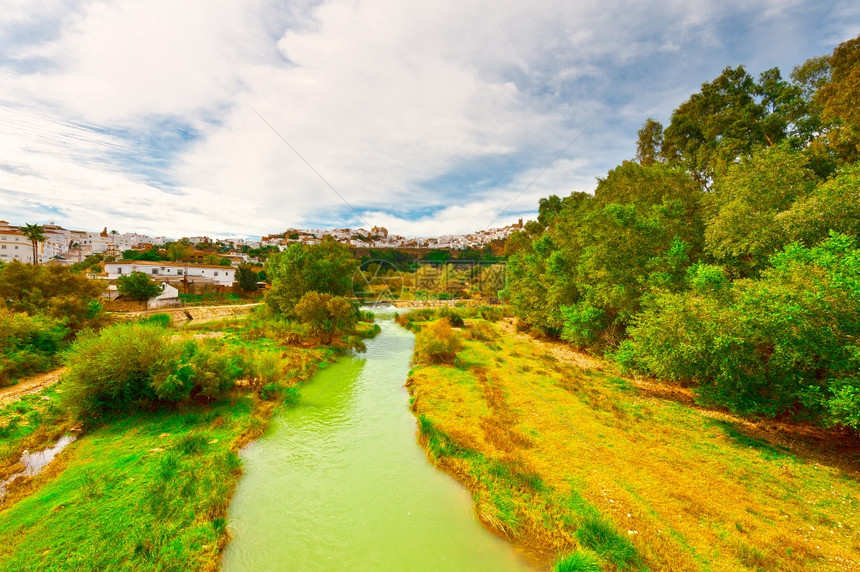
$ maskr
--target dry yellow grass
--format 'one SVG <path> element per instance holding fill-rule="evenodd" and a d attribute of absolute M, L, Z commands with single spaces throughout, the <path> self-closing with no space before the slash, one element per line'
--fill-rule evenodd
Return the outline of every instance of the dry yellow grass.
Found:
<path fill-rule="evenodd" d="M 627 380 L 612 374 L 612 368 L 599 360 L 571 352 L 555 344 L 533 340 L 502 325 L 493 325 L 495 339 L 467 341 L 456 366 L 416 367 L 409 382 L 416 414 L 453 445 L 434 449 L 425 430 L 422 439 L 435 462 L 465 483 L 475 494 L 478 513 L 487 526 L 543 553 L 565 553 L 583 544 L 576 531 L 587 514 L 595 509 L 635 546 L 639 558 L 614 564 L 606 554 L 602 562 L 607 569 L 700 570 L 727 571 L 750 570 L 860 570 L 860 491 L 856 459 L 831 454 L 797 432 L 785 432 L 772 423 L 761 426 L 685 403 L 684 388 L 673 389 L 681 395 L 670 395 L 648 380 Z"/>

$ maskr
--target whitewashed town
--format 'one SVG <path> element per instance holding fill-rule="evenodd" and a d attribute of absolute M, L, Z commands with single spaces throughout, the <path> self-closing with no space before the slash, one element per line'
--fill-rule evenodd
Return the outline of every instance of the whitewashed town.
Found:
<path fill-rule="evenodd" d="M 224 247 L 225 256 L 235 259 L 235 264 L 252 259 L 244 251 L 272 245 L 282 251 L 292 243 L 317 244 L 327 235 L 339 242 L 354 247 L 382 249 L 393 248 L 454 249 L 481 248 L 495 241 L 503 240 L 523 225 L 521 219 L 517 224 L 461 235 L 446 235 L 429 238 L 411 238 L 390 234 L 386 228 L 374 226 L 371 230 L 346 228 L 334 229 L 298 229 L 290 228 L 281 233 L 262 236 L 260 240 L 248 238 L 228 238 L 216 239 L 205 236 L 183 237 L 190 245 L 215 244 Z M 132 232 L 123 233 L 105 228 L 101 231 L 70 230 L 51 222 L 41 226 L 46 240 L 37 243 L 38 263 L 52 262 L 70 264 L 83 260 L 91 254 L 101 254 L 119 261 L 125 251 L 133 250 L 142 251 L 177 240 L 176 238 L 161 236 L 156 237 Z M 33 251 L 29 239 L 22 232 L 22 228 L 0 219 L 0 261 L 7 262 L 14 260 L 29 263 L 33 262 Z"/>

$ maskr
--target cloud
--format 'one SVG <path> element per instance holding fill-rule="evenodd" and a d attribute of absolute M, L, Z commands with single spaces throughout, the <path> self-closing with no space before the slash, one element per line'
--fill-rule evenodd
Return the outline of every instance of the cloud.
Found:
<path fill-rule="evenodd" d="M 649 115 L 666 122 L 672 109 L 727 65 L 749 63 L 751 71 L 798 64 L 852 28 L 815 3 L 796 0 L 761 0 L 750 2 L 638 2 L 614 0 L 579 2 L 406 2 L 390 0 L 270 1 L 54 1 L 36 4 L 15 0 L 0 18 L 0 158 L 0 189 L 5 189 L 3 213 L 46 213 L 73 227 L 101 228 L 105 225 L 160 234 L 267 234 L 290 226 L 383 224 L 398 234 L 425 235 L 476 230 L 494 218 L 593 119 L 596 124 L 501 217 L 508 222 L 535 210 L 539 196 L 594 189 L 595 178 L 634 153 L 635 131 Z M 839 1 L 834 9 L 858 19 L 852 3 Z"/>

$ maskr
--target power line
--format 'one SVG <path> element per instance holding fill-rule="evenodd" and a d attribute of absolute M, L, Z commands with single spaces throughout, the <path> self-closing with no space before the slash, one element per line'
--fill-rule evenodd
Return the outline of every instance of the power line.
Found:
<path fill-rule="evenodd" d="M 373 227 L 332 185 L 300 154 L 298 150 L 289 143 L 274 126 L 270 123 L 255 109 L 251 108 L 254 112 L 307 166 L 334 192 L 352 211 L 360 220 L 366 224 L 369 229 Z"/>
<path fill-rule="evenodd" d="M 517 196 L 484 228 L 488 229 L 491 228 L 494 223 L 538 180 L 556 161 L 564 155 L 567 151 L 596 121 L 599 116 L 595 116 L 568 144 L 549 164 L 545 166 L 531 182 L 523 188 Z"/>

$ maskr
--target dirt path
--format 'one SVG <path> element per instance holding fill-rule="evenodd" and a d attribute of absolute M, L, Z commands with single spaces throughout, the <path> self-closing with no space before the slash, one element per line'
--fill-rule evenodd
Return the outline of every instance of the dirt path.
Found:
<path fill-rule="evenodd" d="M 60 368 L 55 370 L 21 379 L 17 384 L 8 387 L 0 388 L 0 406 L 10 403 L 26 395 L 38 392 L 45 388 L 58 382 L 63 374 L 66 372 L 66 368 Z"/>

